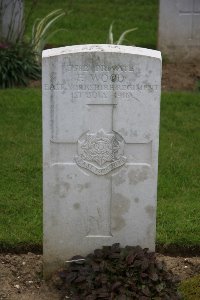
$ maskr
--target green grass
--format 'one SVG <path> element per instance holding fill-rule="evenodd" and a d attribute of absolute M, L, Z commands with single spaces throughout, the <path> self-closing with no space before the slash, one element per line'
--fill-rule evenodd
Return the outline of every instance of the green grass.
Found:
<path fill-rule="evenodd" d="M 199 300 L 200 298 L 200 275 L 198 275 L 193 277 L 183 281 L 184 282 L 181 282 L 179 289 L 183 296 L 183 300 Z"/>
<path fill-rule="evenodd" d="M 200 110 L 200 94 L 184 93 L 164 93 L 162 98 L 160 142 L 159 169 L 158 207 L 157 232 L 157 238 L 159 242 L 168 244 L 173 243 L 180 245 L 185 245 L 200 244 L 200 225 L 199 221 L 200 215 L 200 191 L 199 187 L 200 177 L 200 173 L 199 169 L 200 163 L 200 157 L 199 153 L 200 145 L 200 126 L 199 122 Z"/>
<path fill-rule="evenodd" d="M 42 163 L 41 150 L 41 94 L 39 90 L 33 89 L 15 89 L 11 90 L 0 90 L 0 138 L 1 142 L 0 147 L 0 159 L 1 163 L 0 188 L 0 243 L 13 245 L 20 243 L 41 243 L 42 223 L 42 203 L 41 198 L 42 182 L 41 161 Z"/>
<path fill-rule="evenodd" d="M 0 244 L 11 246 L 21 243 L 34 244 L 42 243 L 42 164 L 41 129 L 41 92 L 37 89 L 26 89 L 0 90 L 0 122 L 1 130 L 0 134 L 1 142 L 0 156 L 1 161 L 0 190 Z M 183 245 L 192 245 L 199 244 L 200 224 L 199 220 L 200 202 L 200 192 L 199 188 L 200 176 L 199 168 L 200 164 L 199 150 L 200 146 L 200 130 L 199 126 L 200 104 L 200 93 L 164 93 L 162 98 L 161 115 L 159 170 L 158 206 L 157 227 L 157 241 L 161 243 Z"/>
<path fill-rule="evenodd" d="M 33 9 L 28 22 L 27 35 L 30 36 L 32 26 L 36 18 L 42 18 L 48 13 L 55 9 L 62 8 L 67 12 L 71 11 L 71 13 L 66 15 L 59 21 L 55 27 L 66 28 L 69 32 L 60 32 L 53 36 L 48 42 L 49 44 L 58 45 L 64 45 L 106 43 L 109 27 L 112 22 L 115 21 L 114 28 L 114 36 L 116 41 L 122 32 L 130 28 L 138 27 L 137 31 L 130 33 L 127 37 L 126 45 L 136 45 L 143 47 L 156 48 L 156 42 L 158 19 L 158 0 L 153 0 L 149 1 L 145 0 L 86 0 L 74 0 L 65 1 L 61 0 L 53 1 L 43 0 L 38 2 L 37 6 Z M 25 0 L 26 15 L 30 9 L 32 0 Z"/>
<path fill-rule="evenodd" d="M 41 92 L 37 89 L 15 89 L 11 90 L 0 91 L 0 123 L 1 129 L 0 134 L 1 142 L 0 157 L 1 161 L 0 192 L 0 245 L 35 244 L 42 243 L 42 205 L 41 112 Z M 158 205 L 157 224 L 157 242 L 164 244 L 191 245 L 199 245 L 200 219 L 200 192 L 199 188 L 200 176 L 199 168 L 200 164 L 200 127 L 199 123 L 200 107 L 200 93 L 164 93 L 162 98 L 159 167 Z M 37 8 L 33 9 L 28 21 L 26 36 L 30 36 L 33 23 L 36 18 L 41 18 L 54 9 L 61 8 L 67 11 L 71 10 L 71 13 L 63 18 L 57 23 L 56 28 L 66 28 L 69 32 L 59 32 L 47 42 L 56 46 L 77 44 L 96 43 L 106 43 L 109 26 L 114 20 L 114 39 L 116 40 L 123 31 L 134 27 L 138 27 L 137 31 L 130 33 L 125 44 L 130 45 L 134 44 L 141 47 L 156 48 L 156 41 L 158 22 L 158 0 L 149 1 L 145 0 L 72 0 L 65 1 L 61 0 L 53 1 L 44 0 L 38 2 Z M 26 16 L 31 4 L 31 0 L 25 0 L 25 6 Z"/>

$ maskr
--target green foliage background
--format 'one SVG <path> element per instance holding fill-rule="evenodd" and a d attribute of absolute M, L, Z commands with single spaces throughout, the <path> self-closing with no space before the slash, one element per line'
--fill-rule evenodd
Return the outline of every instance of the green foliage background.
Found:
<path fill-rule="evenodd" d="M 114 21 L 114 33 L 117 39 L 122 32 L 130 28 L 138 27 L 138 30 L 129 34 L 126 43 L 128 45 L 135 45 L 155 49 L 157 41 L 158 9 L 158 0 L 153 0 L 149 1 L 145 0 L 77 0 L 71 0 L 65 1 L 61 0 L 53 1 L 44 0 L 38 1 L 37 6 L 31 10 L 31 14 L 28 20 L 27 35 L 30 36 L 31 32 L 31 27 L 35 19 L 44 17 L 48 13 L 55 9 L 62 8 L 67 12 L 66 16 L 60 19 L 55 27 L 66 28 L 69 32 L 59 32 L 49 40 L 49 44 L 58 45 L 64 45 L 106 43 L 110 24 Z M 27 15 L 31 7 L 32 0 L 26 0 L 25 5 Z"/>
<path fill-rule="evenodd" d="M 0 147 L 1 170 L 0 183 L 0 246 L 15 246 L 19 244 L 42 244 L 42 166 L 41 115 L 41 89 L 27 88 L 25 89 L 0 90 L 0 124 L 1 128 L 0 135 L 1 142 Z M 158 201 L 157 228 L 157 242 L 168 245 L 173 243 L 179 245 L 199 245 L 199 239 L 200 225 L 199 221 L 200 201 L 200 192 L 199 188 L 200 176 L 199 168 L 200 162 L 200 128 L 199 124 L 200 106 L 200 93 L 162 93 L 159 168 Z M 105 43 L 107 38 L 109 26 L 115 20 L 114 31 L 116 39 L 126 29 L 138 27 L 137 31 L 130 33 L 126 44 L 152 48 L 156 48 L 158 17 L 158 0 L 99 0 L 49 1 L 38 1 L 38 6 L 34 9 L 28 19 L 28 25 L 26 33 L 26 37 L 30 36 L 32 24 L 37 17 L 43 17 L 53 9 L 62 8 L 72 12 L 59 21 L 57 26 L 68 29 L 67 33 L 59 32 L 48 42 L 54 46 L 91 43 Z M 31 0 L 25 0 L 26 16 L 31 6 Z"/>

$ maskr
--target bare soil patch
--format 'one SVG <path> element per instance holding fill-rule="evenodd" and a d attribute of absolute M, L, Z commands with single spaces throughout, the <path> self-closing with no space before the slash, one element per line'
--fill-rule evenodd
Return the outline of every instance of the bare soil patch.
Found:
<path fill-rule="evenodd" d="M 18 255 L 14 254 L 0 254 L 0 300 L 47 300 L 59 300 L 63 299 L 60 291 L 56 289 L 51 281 L 45 282 L 42 278 L 42 257 L 43 256 L 31 253 Z M 172 271 L 174 275 L 178 275 L 182 281 L 183 280 L 189 278 L 200 273 L 200 257 L 179 257 L 165 256 L 161 254 L 157 254 L 158 260 L 164 260 L 166 264 L 168 269 Z"/>
<path fill-rule="evenodd" d="M 184 63 L 180 64 L 172 63 L 165 63 L 163 64 L 162 85 L 162 90 L 173 91 L 182 91 L 180 90 L 189 91 L 195 91 L 200 90 L 200 63 Z"/>

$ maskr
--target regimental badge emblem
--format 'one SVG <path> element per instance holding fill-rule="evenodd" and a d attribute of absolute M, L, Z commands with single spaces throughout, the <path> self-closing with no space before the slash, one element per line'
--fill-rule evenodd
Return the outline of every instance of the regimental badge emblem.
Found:
<path fill-rule="evenodd" d="M 104 175 L 108 173 L 114 169 L 124 165 L 127 159 L 123 156 L 124 152 L 124 141 L 122 137 L 117 133 L 112 131 L 107 133 L 102 128 L 98 132 L 94 133 L 87 133 L 82 136 L 78 141 L 78 156 L 75 157 L 75 160 L 78 166 L 89 170 L 97 175 Z"/>

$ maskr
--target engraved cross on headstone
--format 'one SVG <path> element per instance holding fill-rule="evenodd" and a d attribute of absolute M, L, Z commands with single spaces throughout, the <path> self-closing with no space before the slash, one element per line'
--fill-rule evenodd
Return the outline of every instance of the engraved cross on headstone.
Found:
<path fill-rule="evenodd" d="M 124 147 L 120 150 L 119 157 L 110 159 L 108 156 L 108 163 L 96 164 L 94 163 L 95 158 L 85 158 L 82 154 L 83 150 L 88 154 L 89 151 L 96 156 L 97 152 L 93 153 L 93 148 L 89 149 L 90 145 L 87 145 L 87 134 L 89 137 L 94 136 L 100 133 L 108 140 L 108 137 L 114 135 L 115 131 L 113 118 L 114 112 L 117 106 L 117 102 L 112 104 L 106 103 L 103 104 L 97 99 L 96 103 L 91 103 L 91 101 L 85 104 L 98 109 L 111 110 L 112 121 L 110 125 L 111 127 L 109 130 L 104 128 L 104 124 L 101 124 L 101 128 L 85 133 L 77 143 L 72 142 L 70 143 L 63 140 L 51 140 L 52 153 L 54 153 L 53 166 L 65 166 L 77 164 L 78 167 L 84 176 L 89 177 L 89 180 L 93 182 L 93 186 L 91 187 L 87 196 L 87 203 L 84 217 L 87 221 L 87 231 L 86 238 L 98 239 L 100 238 L 105 239 L 112 238 L 112 219 L 111 215 L 112 207 L 112 201 L 113 181 L 118 174 L 129 166 L 145 166 L 150 168 L 152 159 L 151 155 L 152 151 L 152 145 L 151 141 L 146 143 L 127 143 L 124 140 L 123 147 L 121 141 L 115 146 L 119 148 Z M 93 139 L 91 147 L 105 147 L 102 143 L 97 144 Z M 113 150 L 114 145 L 108 145 L 108 148 Z M 94 198 L 98 196 L 98 201 L 94 201 Z M 80 151 L 82 146 L 83 147 L 82 151 Z"/>
<path fill-rule="evenodd" d="M 83 168 L 79 167 L 81 172 L 87 177 L 92 178 L 93 184 L 88 195 L 88 200 L 85 218 L 87 219 L 87 238 L 108 238 L 112 237 L 111 218 L 112 196 L 112 181 L 114 177 L 118 175 L 120 171 L 130 165 L 151 167 L 151 157 L 152 143 L 151 142 L 147 143 L 125 143 L 124 148 L 124 156 L 127 160 L 122 165 L 117 168 L 112 170 L 103 176 L 99 173 L 99 175 L 93 173 L 90 168 Z M 78 145 L 75 143 L 69 143 L 62 141 L 51 141 L 52 150 L 54 146 L 55 157 L 54 162 L 52 162 L 52 166 L 62 166 L 67 168 L 70 165 L 76 165 L 75 159 L 77 154 L 77 149 Z M 99 206 L 97 202 L 94 201 L 95 193 L 100 199 L 101 206 Z M 57 160 L 56 156 L 60 158 L 62 155 L 64 159 L 61 161 Z M 101 187 L 104 186 L 104 189 L 100 190 L 99 187 Z M 90 195 L 93 194 L 94 198 Z"/>
<path fill-rule="evenodd" d="M 184 1 L 178 1 L 179 13 L 180 16 L 190 18 L 191 20 L 191 27 L 189 39 L 194 39 L 195 29 L 195 17 L 200 17 L 200 5 L 199 0 L 188 0 Z M 181 7 L 184 6 L 185 4 L 185 7 Z"/>

